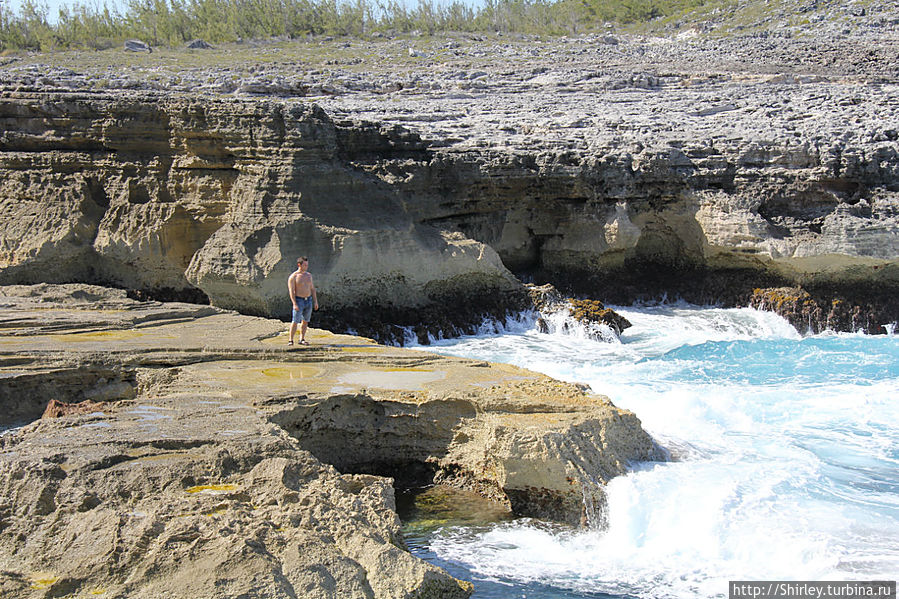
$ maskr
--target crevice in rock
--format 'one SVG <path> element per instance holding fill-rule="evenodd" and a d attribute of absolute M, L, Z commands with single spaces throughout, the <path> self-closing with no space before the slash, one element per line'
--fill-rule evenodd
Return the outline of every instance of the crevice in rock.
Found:
<path fill-rule="evenodd" d="M 103 186 L 96 177 L 88 177 L 86 180 L 86 184 L 89 196 L 92 201 L 103 209 L 105 215 L 105 210 L 109 208 L 110 204 L 109 198 Z"/>
<path fill-rule="evenodd" d="M 197 448 L 209 444 L 204 440 L 165 439 L 159 439 L 146 444 L 139 444 L 134 447 L 151 447 L 157 449 L 169 451 L 178 451 Z"/>
<path fill-rule="evenodd" d="M 210 305 L 210 300 L 207 294 L 200 289 L 192 286 L 179 289 L 169 287 L 146 289 L 126 289 L 127 297 L 140 301 L 181 302 L 205 305 Z"/>
<path fill-rule="evenodd" d="M 92 470 L 103 470 L 111 468 L 119 464 L 138 459 L 138 456 L 131 456 L 123 454 L 116 454 L 114 455 L 104 456 L 92 464 Z"/>
<path fill-rule="evenodd" d="M 89 401 L 103 402 L 134 398 L 138 385 L 135 370 L 110 368 L 106 366 L 86 364 L 70 368 L 27 370 L 0 379 L 0 405 L 5 406 L 0 416 L 0 426 L 9 426 L 39 419 L 50 400 L 71 404 Z"/>
<path fill-rule="evenodd" d="M 209 445 L 208 441 L 202 440 L 161 439 L 145 443 L 132 444 L 129 453 L 120 453 L 104 456 L 90 465 L 92 470 L 104 470 L 125 462 L 165 455 L 170 452 L 186 451 Z"/>
<path fill-rule="evenodd" d="M 431 484 L 440 470 L 440 459 L 445 456 L 455 436 L 455 429 L 464 419 L 475 417 L 475 408 L 471 403 L 460 400 L 432 401 L 420 404 L 378 400 L 363 394 L 350 395 L 334 395 L 318 400 L 310 400 L 289 410 L 276 413 L 270 419 L 299 441 L 302 448 L 310 452 L 323 462 L 331 464 L 344 474 L 372 474 L 394 478 L 396 488 L 412 488 Z"/>
<path fill-rule="evenodd" d="M 382 163 L 385 159 L 396 160 L 406 159 L 425 163 L 429 162 L 432 154 L 428 149 L 428 143 L 417 134 L 397 125 L 387 126 L 366 121 L 360 122 L 349 121 L 334 124 L 339 157 L 349 163 Z"/>

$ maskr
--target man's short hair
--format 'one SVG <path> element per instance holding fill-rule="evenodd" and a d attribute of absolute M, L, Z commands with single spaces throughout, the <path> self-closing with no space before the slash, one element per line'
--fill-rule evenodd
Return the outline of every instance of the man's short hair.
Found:
<path fill-rule="evenodd" d="M 297 261 L 298 263 L 303 262 L 307 262 L 308 260 L 306 256 L 302 256 L 297 259 Z"/>

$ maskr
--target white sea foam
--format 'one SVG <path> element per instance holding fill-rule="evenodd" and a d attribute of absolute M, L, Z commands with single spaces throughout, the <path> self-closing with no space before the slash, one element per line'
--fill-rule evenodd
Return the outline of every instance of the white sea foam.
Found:
<path fill-rule="evenodd" d="M 608 485 L 609 529 L 603 532 L 574 532 L 526 521 L 500 524 L 488 530 L 445 529 L 432 539 L 432 548 L 441 558 L 462 563 L 480 575 L 518 583 L 541 582 L 558 588 L 644 597 L 710 597 L 727 595 L 727 580 L 894 578 L 899 568 L 899 401 L 899 338 L 832 334 L 804 339 L 779 316 L 748 309 L 703 309 L 678 305 L 638 308 L 615 308 L 635 325 L 613 344 L 570 335 L 542 334 L 522 322 L 501 333 L 436 343 L 436 351 L 522 365 L 563 379 L 583 382 L 639 416 L 646 429 L 681 458 L 677 462 L 643 465 Z"/>

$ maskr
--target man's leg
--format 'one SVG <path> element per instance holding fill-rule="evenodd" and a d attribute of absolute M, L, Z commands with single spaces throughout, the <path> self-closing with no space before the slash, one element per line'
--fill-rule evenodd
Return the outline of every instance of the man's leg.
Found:
<path fill-rule="evenodd" d="M 289 332 L 289 343 L 293 343 L 297 328 L 297 323 L 293 320 L 290 325 Z"/>
<path fill-rule="evenodd" d="M 305 338 L 310 318 L 312 313 L 313 305 L 311 297 L 304 299 L 304 303 L 301 309 L 301 313 L 300 318 L 301 318 L 300 339 L 300 344 L 308 344 Z"/>

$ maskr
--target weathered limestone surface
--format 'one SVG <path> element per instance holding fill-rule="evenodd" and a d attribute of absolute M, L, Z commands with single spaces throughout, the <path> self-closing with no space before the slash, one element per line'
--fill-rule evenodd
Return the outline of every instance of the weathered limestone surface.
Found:
<path fill-rule="evenodd" d="M 516 276 L 616 303 L 666 293 L 700 301 L 746 304 L 756 288 L 800 286 L 826 305 L 836 299 L 861 309 L 860 326 L 874 332 L 899 318 L 899 71 L 899 41 L 889 19 L 896 8 L 883 7 L 878 28 L 863 26 L 865 15 L 822 36 L 791 37 L 774 31 L 758 37 L 671 39 L 594 35 L 545 41 L 534 38 L 457 38 L 310 42 L 261 49 L 269 61 L 235 66 L 227 48 L 206 51 L 203 66 L 188 70 L 166 66 L 166 54 L 119 56 L 132 70 L 91 66 L 49 67 L 38 58 L 15 60 L 0 70 L 0 282 L 17 283 L 66 280 L 108 283 L 169 298 L 201 300 L 255 314 L 285 316 L 289 308 L 283 285 L 299 254 L 309 254 L 322 294 L 325 322 L 381 335 L 375 323 L 428 324 L 434 333 L 518 306 L 526 299 Z"/>
<path fill-rule="evenodd" d="M 367 339 L 311 330 L 311 346 L 287 350 L 283 323 L 204 306 L 140 301 L 127 298 L 124 291 L 81 285 L 0 287 L 0 426 L 38 419 L 47 401 L 99 403 L 92 412 L 38 420 L 0 437 L 0 595 L 17 597 L 100 596 L 113 598 L 262 597 L 313 597 L 440 598 L 467 597 L 471 587 L 406 552 L 394 506 L 393 486 L 439 482 L 471 489 L 507 505 L 515 513 L 572 522 L 602 522 L 603 483 L 623 472 L 628 462 L 658 458 L 659 451 L 633 414 L 615 408 L 607 399 L 522 369 L 377 345 Z"/>
<path fill-rule="evenodd" d="M 161 296 L 194 299 L 209 298 L 215 305 L 261 315 L 290 315 L 285 281 L 301 253 L 310 256 L 323 303 L 333 314 L 350 309 L 395 312 L 432 307 L 449 298 L 477 297 L 486 308 L 506 305 L 521 287 L 492 249 L 463 235 L 417 223 L 405 211 L 395 189 L 351 168 L 341 156 L 347 149 L 342 133 L 316 105 L 158 97 L 134 98 L 41 95 L 0 101 L 0 117 L 6 125 L 2 143 L 0 194 L 3 282 L 100 281 Z M 421 152 L 421 141 L 411 135 L 392 137 L 372 132 L 372 143 L 388 144 L 393 155 Z M 360 141 L 351 151 L 368 151 Z"/>

